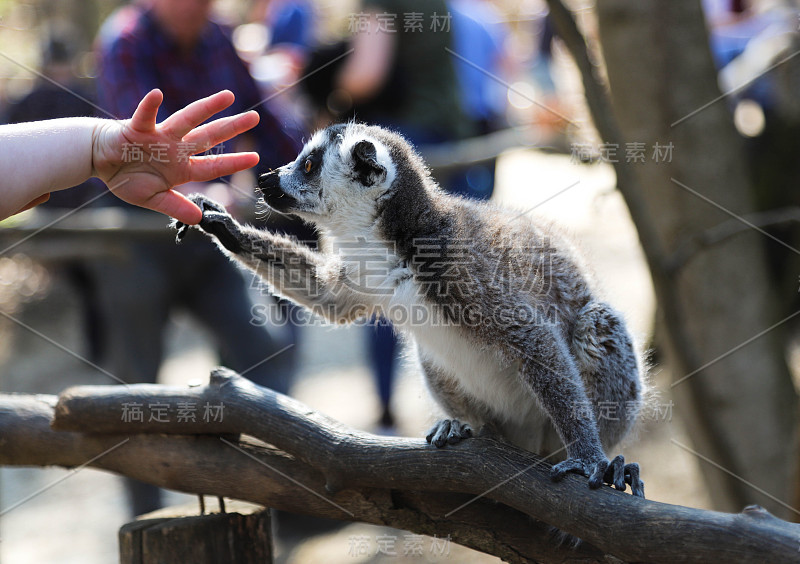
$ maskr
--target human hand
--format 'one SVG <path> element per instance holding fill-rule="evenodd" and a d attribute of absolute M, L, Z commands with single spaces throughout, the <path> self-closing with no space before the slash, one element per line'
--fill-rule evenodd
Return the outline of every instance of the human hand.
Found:
<path fill-rule="evenodd" d="M 255 166 L 258 162 L 258 155 L 253 152 L 198 156 L 193 156 L 254 127 L 259 121 L 258 112 L 252 111 L 223 118 L 201 125 L 207 119 L 231 105 L 235 99 L 233 93 L 226 90 L 192 103 L 156 125 L 157 111 L 163 99 L 161 91 L 156 89 L 148 93 L 142 100 L 130 120 L 100 122 L 94 131 L 92 145 L 92 162 L 93 174 L 105 182 L 113 193 L 124 201 L 169 215 L 186 224 L 194 225 L 200 222 L 202 215 L 201 209 L 172 187 L 191 181 L 207 181 Z"/>

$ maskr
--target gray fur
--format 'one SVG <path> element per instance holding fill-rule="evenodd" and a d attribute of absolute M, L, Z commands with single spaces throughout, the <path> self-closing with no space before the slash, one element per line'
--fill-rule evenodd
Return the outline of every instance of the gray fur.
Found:
<path fill-rule="evenodd" d="M 193 197 L 205 210 L 201 228 L 216 237 L 223 251 L 260 275 L 278 293 L 340 324 L 384 312 L 414 342 L 428 387 L 437 401 L 455 420 L 442 420 L 427 438 L 439 447 L 468 437 L 472 428 L 489 425 L 519 447 L 564 460 L 552 468 L 554 480 L 574 471 L 590 478 L 591 488 L 608 482 L 623 490 L 627 481 L 636 495 L 644 495 L 637 465 L 625 465 L 619 456 L 611 464 L 605 454 L 629 432 L 641 406 L 643 390 L 639 363 L 622 316 L 597 298 L 576 252 L 555 230 L 507 210 L 447 195 L 437 186 L 419 156 L 403 138 L 381 128 L 352 124 L 332 126 L 314 136 L 295 161 L 258 179 L 267 204 L 283 212 L 295 213 L 321 230 L 322 252 L 312 251 L 283 236 L 240 225 L 218 205 L 200 196 Z M 427 312 L 422 321 L 402 318 L 404 309 Z M 365 265 L 364 247 L 381 252 Z"/>

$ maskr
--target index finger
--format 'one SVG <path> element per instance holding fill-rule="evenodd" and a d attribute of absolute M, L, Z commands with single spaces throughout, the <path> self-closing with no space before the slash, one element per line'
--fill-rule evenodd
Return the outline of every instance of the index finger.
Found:
<path fill-rule="evenodd" d="M 235 98 L 234 94 L 229 90 L 225 90 L 193 102 L 184 108 L 175 113 L 163 122 L 162 126 L 166 132 L 182 139 L 187 134 L 212 116 L 230 106 L 233 102 Z"/>
<path fill-rule="evenodd" d="M 221 118 L 205 124 L 193 130 L 184 137 L 183 141 L 196 147 L 195 154 L 205 151 L 218 144 L 226 141 L 236 136 L 253 128 L 259 121 L 260 117 L 258 113 L 254 111 L 248 112 L 229 117 Z"/>

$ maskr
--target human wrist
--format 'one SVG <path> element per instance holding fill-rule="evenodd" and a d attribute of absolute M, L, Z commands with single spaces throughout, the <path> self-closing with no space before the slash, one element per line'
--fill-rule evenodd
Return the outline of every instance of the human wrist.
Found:
<path fill-rule="evenodd" d="M 114 158 L 118 156 L 118 152 L 114 147 L 114 141 L 122 127 L 120 121 L 116 120 L 97 118 L 91 118 L 91 147 L 90 176 L 99 178 L 105 181 L 109 174 L 109 169 L 113 166 Z"/>

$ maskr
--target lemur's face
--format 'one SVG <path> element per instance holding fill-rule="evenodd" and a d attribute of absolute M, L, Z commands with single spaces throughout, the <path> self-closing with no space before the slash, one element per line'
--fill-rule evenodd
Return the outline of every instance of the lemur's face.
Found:
<path fill-rule="evenodd" d="M 259 177 L 258 185 L 268 206 L 280 212 L 294 214 L 323 227 L 331 224 L 373 217 L 377 202 L 389 192 L 396 173 L 387 145 L 376 136 L 377 128 L 356 124 L 331 126 L 315 134 L 294 161 L 276 170 Z"/>

